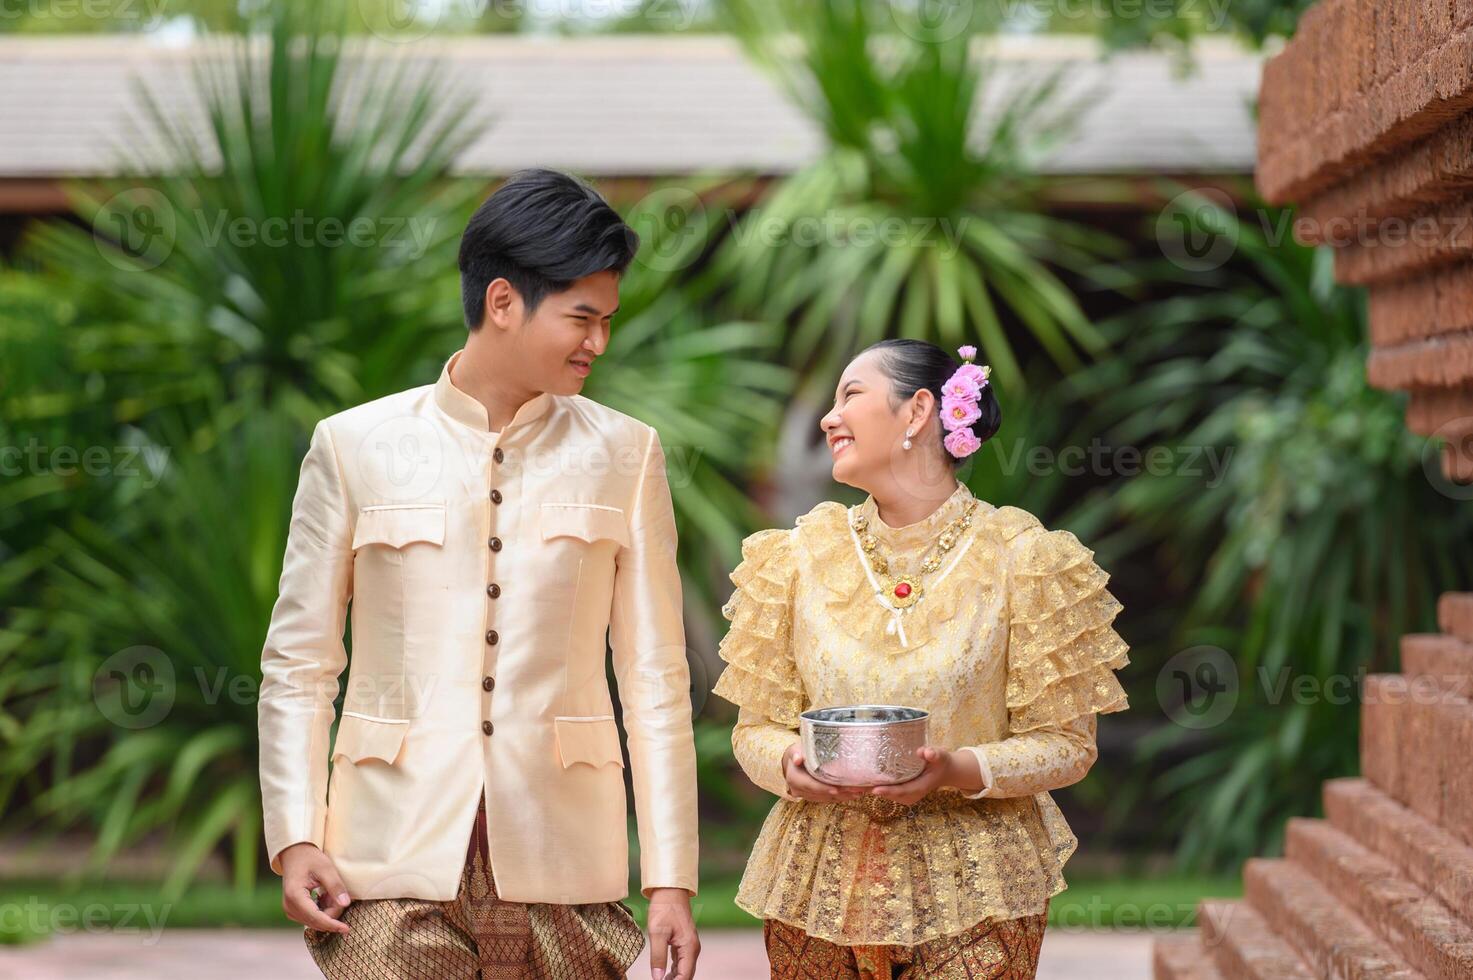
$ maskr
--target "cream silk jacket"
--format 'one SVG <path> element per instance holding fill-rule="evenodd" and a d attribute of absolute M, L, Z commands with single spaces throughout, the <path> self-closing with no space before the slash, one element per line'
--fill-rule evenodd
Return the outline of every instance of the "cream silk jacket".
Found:
<path fill-rule="evenodd" d="M 640 848 L 641 888 L 697 888 L 698 838 L 695 759 L 674 518 L 661 443 L 652 427 L 580 396 L 537 395 L 499 432 L 491 432 L 484 406 L 449 380 L 455 352 L 436 381 L 349 409 L 318 422 L 300 470 L 279 589 L 262 655 L 259 725 L 264 834 L 273 870 L 282 874 L 279 852 L 295 842 L 312 841 L 334 859 L 352 898 L 453 899 L 483 788 L 496 887 L 503 900 L 568 904 L 619 900 L 630 893 L 624 764 L 605 667 L 608 636 L 627 735 Z M 343 667 L 349 668 L 342 714 L 329 756 L 329 735 Z M 351 615 L 352 657 L 347 656 L 342 630 Z"/>

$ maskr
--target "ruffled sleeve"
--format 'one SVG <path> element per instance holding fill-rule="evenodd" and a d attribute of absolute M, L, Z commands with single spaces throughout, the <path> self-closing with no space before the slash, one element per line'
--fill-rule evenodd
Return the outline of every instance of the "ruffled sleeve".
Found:
<path fill-rule="evenodd" d="M 781 765 L 782 752 L 797 739 L 799 716 L 804 709 L 804 694 L 792 647 L 792 594 L 794 571 L 791 530 L 769 529 L 751 535 L 742 542 L 742 561 L 729 576 L 736 587 L 721 613 L 732 623 L 718 650 L 727 665 L 712 691 L 741 708 L 732 736 L 734 753 L 740 766 L 754 783 L 789 800 Z"/>
<path fill-rule="evenodd" d="M 1010 729 L 1016 735 L 1047 726 L 1058 726 L 1084 715 L 1127 710 L 1127 697 L 1114 672 L 1128 665 L 1128 646 L 1112 626 L 1123 605 L 1106 589 L 1109 576 L 1093 559 L 1093 552 L 1067 530 L 1046 531 L 1041 528 L 1021 535 L 1011 551 L 1009 646 L 1006 695 Z"/>
<path fill-rule="evenodd" d="M 1010 736 L 999 741 L 962 748 L 976 755 L 984 788 L 967 796 L 1004 798 L 1040 794 L 1081 780 L 1097 758 L 1096 715 L 1128 709 L 1127 697 L 1114 672 L 1128 665 L 1127 645 L 1112 626 L 1122 606 L 1105 588 L 1109 575 L 1094 562 L 1092 552 L 1067 530 L 1046 531 L 1036 518 L 1017 508 L 1004 508 L 999 517 L 1008 548 L 1009 613 L 1006 700 Z M 1072 839 L 1061 824 L 1055 837 L 1067 851 Z"/>
<path fill-rule="evenodd" d="M 792 557 L 789 530 L 771 529 L 757 532 L 744 540 L 742 547 L 743 560 L 729 576 L 737 588 L 720 611 L 732 623 L 719 648 L 719 656 L 728 664 L 712 691 L 735 704 L 756 710 L 779 723 L 796 727 L 802 708 L 802 690 L 791 646 L 791 607 Z"/>

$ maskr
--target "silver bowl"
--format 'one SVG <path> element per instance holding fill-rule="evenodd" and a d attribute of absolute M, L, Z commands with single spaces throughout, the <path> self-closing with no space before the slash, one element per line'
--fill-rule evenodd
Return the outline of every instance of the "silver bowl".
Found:
<path fill-rule="evenodd" d="M 919 776 L 925 763 L 915 752 L 927 743 L 928 710 L 890 705 L 856 705 L 813 709 L 800 714 L 800 733 L 806 770 L 817 779 L 833 785 L 854 786 L 888 785 L 904 782 Z"/>

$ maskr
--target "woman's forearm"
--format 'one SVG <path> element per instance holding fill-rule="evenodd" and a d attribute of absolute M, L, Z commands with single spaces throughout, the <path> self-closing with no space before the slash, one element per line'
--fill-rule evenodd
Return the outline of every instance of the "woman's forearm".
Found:
<path fill-rule="evenodd" d="M 969 796 L 995 798 L 1019 797 L 1061 788 L 1080 781 L 1098 757 L 1095 737 L 1097 716 L 1091 713 L 1057 726 L 1047 726 L 983 745 L 963 747 L 953 754 L 956 773 L 955 785 Z"/>
<path fill-rule="evenodd" d="M 789 795 L 782 765 L 783 756 L 788 747 L 799 739 L 798 733 L 748 708 L 741 707 L 733 730 L 732 743 L 737 762 L 753 783 L 784 799 L 796 799 Z"/>

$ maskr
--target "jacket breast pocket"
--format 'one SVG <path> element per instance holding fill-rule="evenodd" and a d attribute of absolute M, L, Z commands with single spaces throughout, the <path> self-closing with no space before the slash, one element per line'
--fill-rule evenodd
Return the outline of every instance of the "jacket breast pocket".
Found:
<path fill-rule="evenodd" d="M 408 727 L 408 721 L 375 718 L 357 713 L 344 711 L 340 719 L 332 753 L 334 759 L 342 757 L 357 765 L 368 760 L 376 760 L 392 765 L 398 760 Z"/>
<path fill-rule="evenodd" d="M 417 542 L 438 547 L 444 544 L 446 514 L 444 503 L 374 504 L 359 509 L 352 545 L 354 551 L 373 545 L 380 545 L 399 551 Z"/>
<path fill-rule="evenodd" d="M 554 720 L 556 742 L 560 761 L 564 769 L 580 763 L 598 767 L 611 762 L 623 768 L 624 764 L 614 715 L 594 716 L 557 716 Z"/>
<path fill-rule="evenodd" d="M 420 669 L 426 664 L 424 650 L 436 650 L 439 635 L 449 617 L 444 544 L 447 530 L 446 504 L 442 501 L 367 505 L 359 509 L 352 540 L 354 554 L 353 579 L 352 653 L 346 706 L 372 717 L 403 718 L 418 715 L 418 682 Z"/>
<path fill-rule="evenodd" d="M 547 594 L 565 602 L 585 628 L 606 627 L 612 595 L 617 553 L 631 541 L 623 508 L 596 504 L 549 502 L 539 508 L 540 534 L 545 552 Z M 575 633 L 581 634 L 584 630 L 575 626 Z"/>
<path fill-rule="evenodd" d="M 545 541 L 563 537 L 574 539 L 593 546 L 601 541 L 609 541 L 620 547 L 628 546 L 630 540 L 624 509 L 612 506 L 582 503 L 544 502 L 540 509 L 540 524 L 541 536 Z"/>

